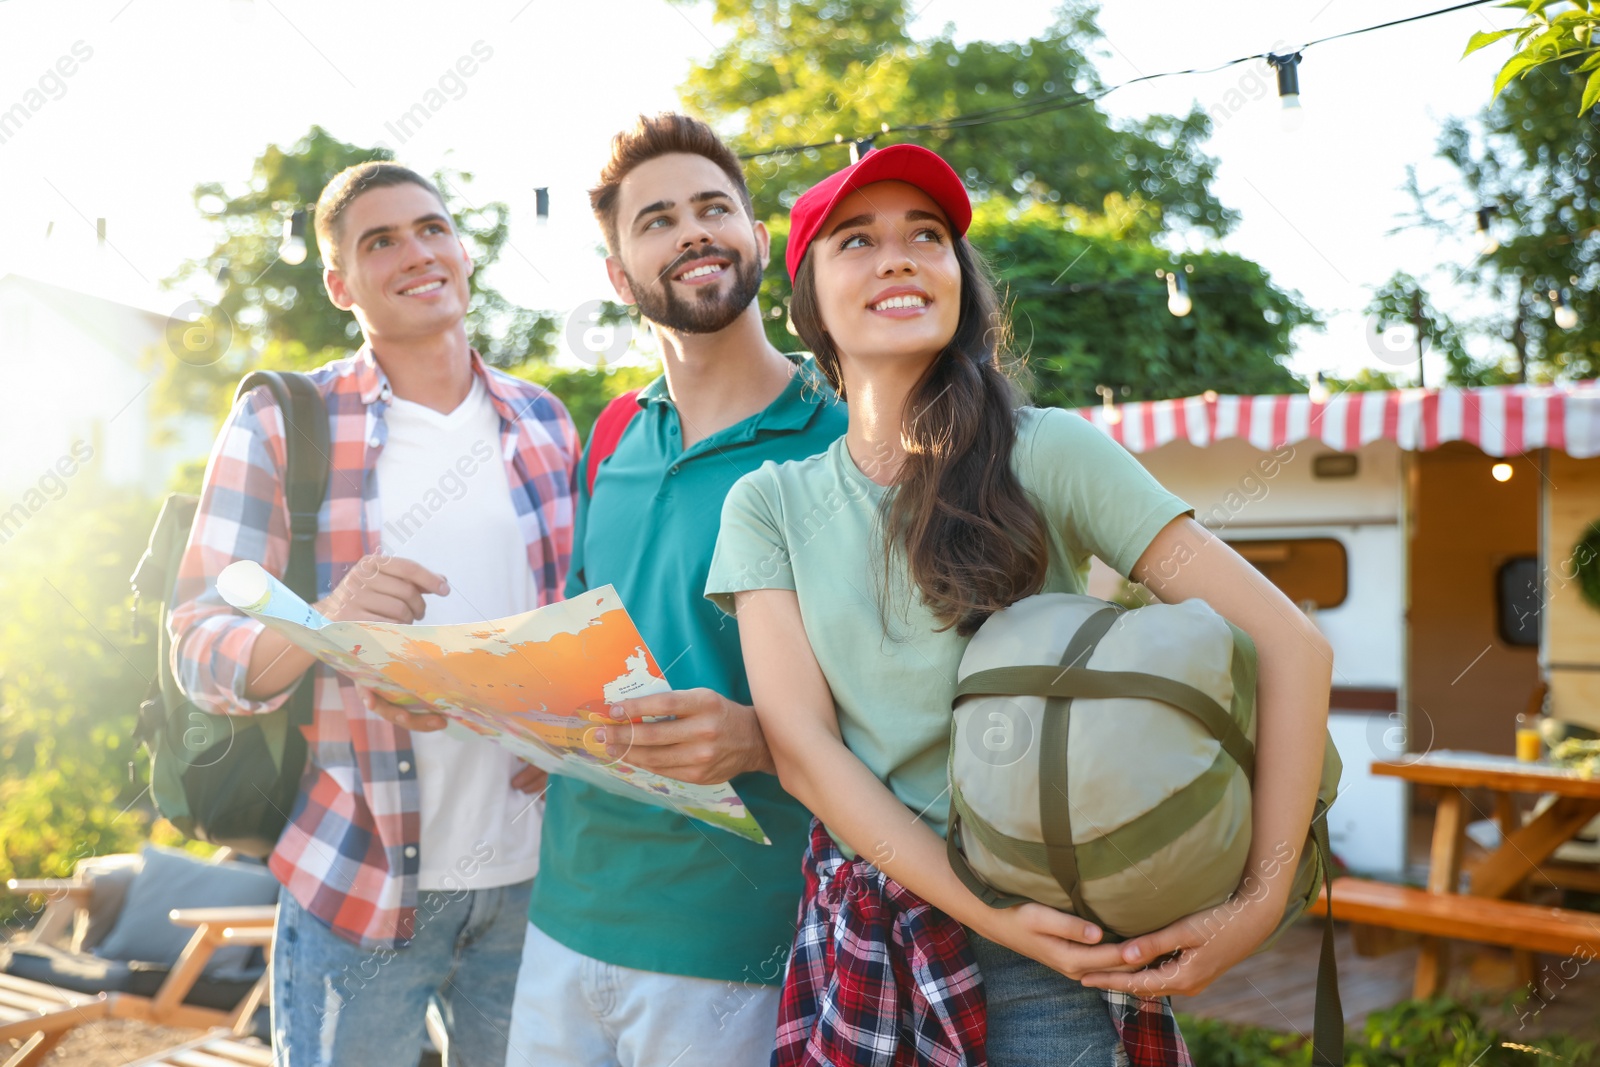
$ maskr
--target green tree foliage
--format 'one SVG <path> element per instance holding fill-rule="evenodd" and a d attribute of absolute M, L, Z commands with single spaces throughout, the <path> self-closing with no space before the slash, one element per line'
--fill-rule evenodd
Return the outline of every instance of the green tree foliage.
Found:
<path fill-rule="evenodd" d="M 1349 378 L 1342 378 L 1324 373 L 1321 381 L 1331 394 L 1344 392 L 1383 391 L 1399 389 L 1415 383 L 1394 372 L 1377 370 L 1370 368 L 1362 368 Z"/>
<path fill-rule="evenodd" d="M 132 741 L 138 703 L 155 666 L 153 640 L 132 638 L 128 608 L 128 578 L 156 513 L 155 504 L 101 484 L 89 466 L 71 482 L 66 495 L 38 512 L 0 548 L 0 649 L 0 807 L 0 878 L 68 875 L 79 857 L 134 849 L 150 828 L 150 806 L 142 797 L 146 763 Z M 24 905 L 17 897 L 0 897 L 0 919 L 9 919 Z"/>
<path fill-rule="evenodd" d="M 1216 163 L 1200 149 L 1211 123 L 1202 110 L 1117 125 L 1083 96 L 1103 87 L 1086 52 L 1100 38 L 1091 10 L 1069 5 L 1046 33 L 1024 42 L 955 44 L 949 31 L 920 42 L 906 33 L 908 5 L 901 0 L 759 0 L 753 3 L 713 0 L 713 19 L 734 31 L 731 40 L 691 74 L 682 91 L 686 105 L 718 124 L 741 154 L 822 142 L 826 147 L 754 156 L 746 166 L 756 211 L 774 235 L 773 262 L 762 287 L 769 337 L 782 349 L 798 344 L 786 329 L 790 285 L 782 266 L 789 207 L 800 192 L 849 161 L 845 148 L 829 143 L 878 133 L 876 145 L 909 141 L 937 150 L 962 174 L 977 203 L 972 242 L 991 259 L 1011 301 L 1018 348 L 1028 353 L 1039 403 L 1074 406 L 1095 402 L 1094 385 L 1107 383 L 1132 400 L 1218 390 L 1279 393 L 1301 387 L 1282 364 L 1293 328 L 1318 322 L 1297 295 L 1277 289 L 1258 265 L 1216 252 L 1184 257 L 1196 310 L 1181 320 L 1166 312 L 1167 289 L 1154 272 L 1177 265 L 1160 244 L 1179 230 L 1220 238 L 1238 219 L 1211 192 Z M 1008 122 L 941 125 L 957 117 L 983 112 Z"/>
<path fill-rule="evenodd" d="M 164 412 L 205 410 L 220 416 L 231 398 L 233 384 L 250 369 L 306 369 L 344 355 L 362 342 L 355 319 L 328 301 L 321 278 L 323 266 L 308 222 L 306 260 L 290 265 L 279 256 L 285 212 L 298 208 L 310 210 L 328 180 L 345 167 L 368 160 L 393 158 L 391 152 L 344 143 L 317 126 L 288 148 L 270 144 L 254 162 L 250 178 L 231 195 L 228 182 L 204 182 L 193 191 L 196 207 L 213 226 L 216 244 L 206 256 L 185 263 L 169 282 L 174 284 L 223 277 L 215 309 L 205 309 L 187 358 L 178 360 L 165 350 L 155 354 L 163 363 L 157 401 Z M 432 176 L 476 265 L 467 320 L 470 341 L 490 363 L 505 367 L 548 357 L 553 351 L 550 335 L 557 324 L 552 316 L 516 306 L 485 281 L 487 271 L 508 248 L 509 210 L 500 202 L 475 203 L 468 198 L 472 174 L 444 170 Z"/>
<path fill-rule="evenodd" d="M 1464 335 L 1487 337 L 1513 372 L 1520 362 L 1531 380 L 1582 379 L 1600 374 L 1600 195 L 1595 191 L 1600 147 L 1600 110 L 1578 115 L 1585 80 L 1548 65 L 1512 82 L 1474 121 L 1447 120 L 1438 143 L 1438 155 L 1455 167 L 1456 179 L 1440 188 L 1422 188 L 1413 171 L 1406 185 L 1416 204 L 1412 222 L 1458 238 L 1474 228 L 1481 209 L 1494 245 L 1467 265 L 1448 264 L 1443 267 L 1470 288 L 1487 314 L 1459 326 Z M 1557 292 L 1578 316 L 1574 329 L 1557 323 L 1551 292 Z"/>
<path fill-rule="evenodd" d="M 681 93 L 687 106 L 732 127 L 730 142 L 741 153 L 878 135 L 880 144 L 910 140 L 941 152 L 976 193 L 998 192 L 1033 200 L 1098 205 L 1109 195 L 1137 195 L 1161 205 L 1168 218 L 1221 236 L 1238 220 L 1209 190 L 1216 164 L 1197 147 L 1210 133 L 1210 120 L 1198 107 L 1185 117 L 1159 115 L 1117 127 L 1082 95 L 1104 87 L 1084 50 L 1100 37 L 1091 11 L 1069 6 L 1047 33 L 1024 42 L 954 44 L 949 32 L 918 42 L 906 33 L 908 5 L 902 0 L 713 0 L 713 20 L 733 30 L 733 39 L 692 72 Z M 796 195 L 849 160 L 843 146 L 756 158 L 746 168 L 760 218 L 786 211 Z M 923 130 L 953 117 L 1002 109 L 1020 115 L 1068 99 L 1078 103 L 999 123 Z"/>
<path fill-rule="evenodd" d="M 1514 369 L 1509 369 L 1501 362 L 1476 361 L 1467 350 L 1466 342 L 1469 330 L 1437 309 L 1421 281 L 1406 272 L 1397 271 L 1377 290 L 1365 310 L 1370 317 L 1375 331 L 1380 333 L 1394 325 L 1405 323 L 1413 325 L 1423 339 L 1423 346 L 1430 352 L 1442 354 L 1447 363 L 1447 384 L 1459 386 L 1480 386 L 1504 384 L 1514 381 Z M 1415 385 L 1418 381 L 1411 379 L 1401 384 Z"/>
<path fill-rule="evenodd" d="M 1570 6 L 1547 0 L 1509 0 L 1499 6 L 1525 9 L 1526 17 L 1520 26 L 1505 30 L 1476 32 L 1471 37 L 1463 56 L 1509 36 L 1515 35 L 1515 51 L 1498 73 L 1494 85 L 1496 96 L 1515 79 L 1523 79 L 1536 70 L 1542 74 L 1554 67 L 1586 74 L 1578 113 L 1588 113 L 1600 99 L 1600 13 L 1593 10 L 1593 0 L 1573 0 Z M 1560 8 L 1552 15 L 1551 8 Z"/>
<path fill-rule="evenodd" d="M 1036 401 L 1050 405 L 1081 406 L 1097 402 L 1096 384 L 1115 387 L 1120 399 L 1138 400 L 1200 394 L 1209 388 L 1249 394 L 1285 392 L 1299 387 L 1290 372 L 1268 354 L 1287 352 L 1290 330 L 1314 321 L 1313 314 L 1297 298 L 1273 287 L 1259 265 L 1231 254 L 1207 252 L 1185 258 L 1193 310 L 1180 318 L 1167 309 L 1168 288 L 1155 272 L 1174 266 L 1170 256 L 1115 219 L 1133 216 L 1113 203 L 1109 214 L 1097 215 L 1041 202 L 1022 208 L 994 196 L 978 205 L 969 235 L 1000 276 L 1010 299 L 1015 350 L 1027 356 Z"/>

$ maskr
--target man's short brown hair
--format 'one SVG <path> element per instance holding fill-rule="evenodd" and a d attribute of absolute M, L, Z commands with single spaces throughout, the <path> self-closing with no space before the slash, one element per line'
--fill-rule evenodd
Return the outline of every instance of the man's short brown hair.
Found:
<path fill-rule="evenodd" d="M 753 207 L 739 159 L 705 122 L 677 113 L 661 113 L 653 116 L 640 116 L 636 126 L 613 135 L 610 155 L 601 172 L 599 183 L 589 191 L 591 206 L 604 232 L 608 250 L 615 255 L 618 245 L 618 198 L 621 181 L 636 167 L 660 156 L 675 153 L 700 155 L 718 166 L 732 182 L 747 213 L 753 221 Z"/>
<path fill-rule="evenodd" d="M 354 200 L 372 189 L 413 183 L 428 191 L 444 206 L 443 197 L 433 183 L 415 171 L 394 162 L 375 160 L 349 166 L 332 178 L 321 193 L 314 210 L 314 226 L 324 265 L 337 269 L 338 242 L 342 234 L 342 216 Z"/>

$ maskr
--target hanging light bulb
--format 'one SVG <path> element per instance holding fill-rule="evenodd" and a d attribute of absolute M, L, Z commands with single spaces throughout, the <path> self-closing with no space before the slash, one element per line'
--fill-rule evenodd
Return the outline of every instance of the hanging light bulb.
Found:
<path fill-rule="evenodd" d="M 295 210 L 284 219 L 282 239 L 279 250 L 279 257 L 285 264 L 298 265 L 306 261 L 307 247 L 305 238 L 307 218 L 307 213 L 303 210 Z"/>
<path fill-rule="evenodd" d="M 1113 399 L 1115 392 L 1113 388 L 1102 384 L 1095 387 L 1096 392 L 1101 396 L 1103 417 L 1107 425 L 1114 425 L 1121 422 L 1122 413 L 1115 405 Z"/>
<path fill-rule="evenodd" d="M 1493 465 L 1491 469 L 1491 475 L 1496 481 L 1503 482 L 1509 481 L 1512 477 L 1514 472 L 1512 467 L 1509 463 L 1499 462 Z"/>
<path fill-rule="evenodd" d="M 1176 317 L 1186 317 L 1192 310 L 1192 300 L 1189 294 L 1186 280 L 1182 273 L 1176 271 L 1164 272 L 1169 294 L 1167 304 L 1169 312 Z"/>
<path fill-rule="evenodd" d="M 1287 133 L 1299 129 L 1303 123 L 1303 112 L 1301 106 L 1297 69 L 1301 59 L 1299 52 L 1285 55 L 1269 55 L 1266 60 L 1276 70 L 1280 102 L 1282 109 L 1282 127 Z"/>
<path fill-rule="evenodd" d="M 1308 393 L 1311 402 L 1318 405 L 1325 405 L 1330 400 L 1330 391 L 1325 382 L 1321 371 L 1317 371 L 1313 374 Z"/>
<path fill-rule="evenodd" d="M 1481 242 L 1480 253 L 1485 256 L 1490 255 L 1500 248 L 1499 242 L 1490 230 L 1490 226 L 1493 216 L 1497 212 L 1494 207 L 1486 205 L 1478 208 L 1476 212 L 1476 232 Z"/>
<path fill-rule="evenodd" d="M 1562 290 L 1552 289 L 1549 293 L 1555 324 L 1561 329 L 1570 330 L 1578 327 L 1579 319 L 1576 310 L 1567 303 Z"/>

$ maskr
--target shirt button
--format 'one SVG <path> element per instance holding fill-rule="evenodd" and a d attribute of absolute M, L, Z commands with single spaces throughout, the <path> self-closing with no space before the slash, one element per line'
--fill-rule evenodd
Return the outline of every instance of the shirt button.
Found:
<path fill-rule="evenodd" d="M 674 475 L 679 473 L 680 467 L 675 465 L 670 468 L 670 473 Z"/>
<path fill-rule="evenodd" d="M 408 773 L 411 769 L 411 761 L 401 760 L 397 766 L 398 771 L 403 774 Z"/>
<path fill-rule="evenodd" d="M 369 439 L 368 443 L 370 447 L 375 448 L 381 447 L 379 437 L 375 436 Z"/>
<path fill-rule="evenodd" d="M 415 858 L 417 855 L 417 850 L 416 846 L 407 845 L 404 850 L 404 855 L 408 858 Z"/>

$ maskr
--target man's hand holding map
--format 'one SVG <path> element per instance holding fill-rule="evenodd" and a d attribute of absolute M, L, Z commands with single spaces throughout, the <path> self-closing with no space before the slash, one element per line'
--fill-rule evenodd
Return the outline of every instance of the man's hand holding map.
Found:
<path fill-rule="evenodd" d="M 483 623 L 442 626 L 328 620 L 253 561 L 242 561 L 229 565 L 218 577 L 218 591 L 230 604 L 290 639 L 352 680 L 405 709 L 439 711 L 454 724 L 493 740 L 528 762 L 552 773 L 569 775 L 621 795 L 667 808 L 763 844 L 769 840 L 736 792 L 727 784 L 702 786 L 671 779 L 607 756 L 604 745 L 594 741 L 594 726 L 608 722 L 610 703 L 671 690 L 613 587 L 607 585 L 521 615 Z"/>

